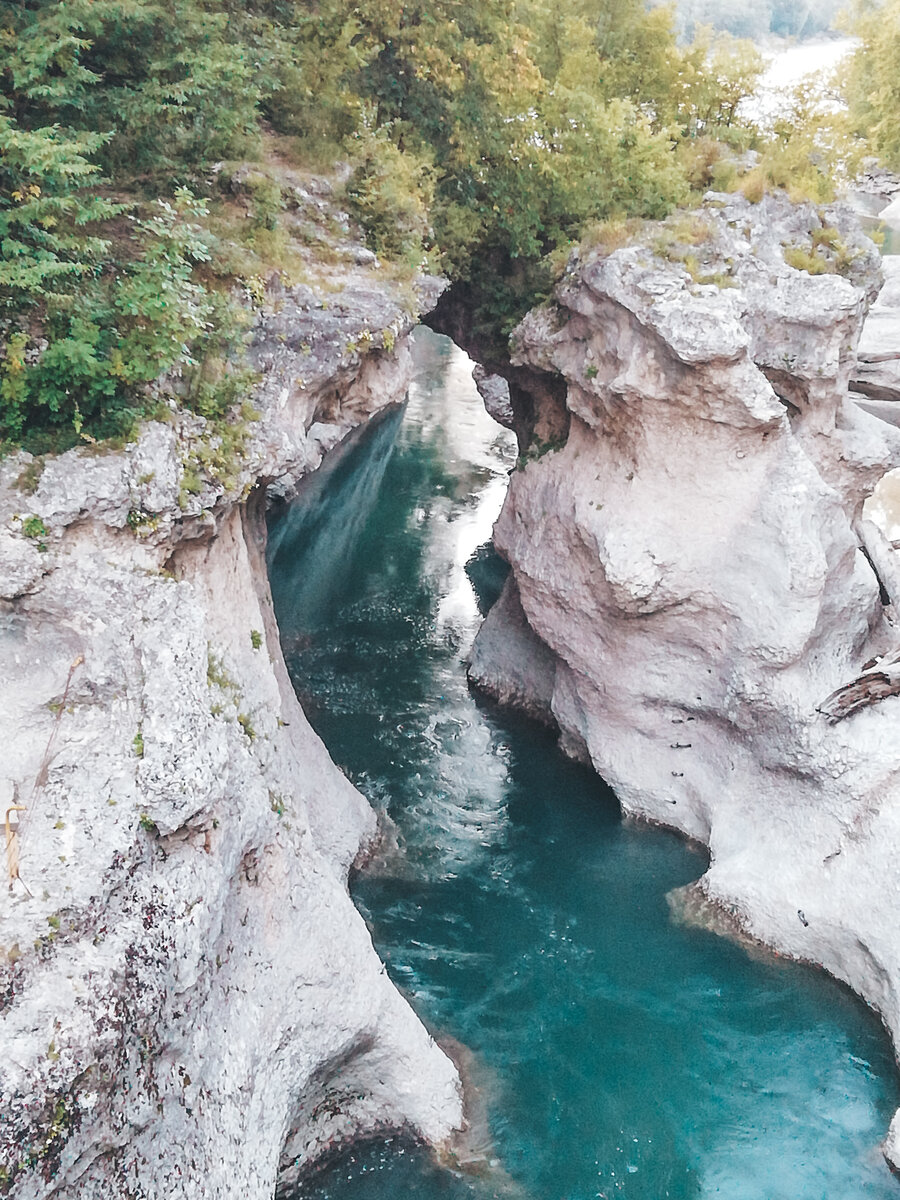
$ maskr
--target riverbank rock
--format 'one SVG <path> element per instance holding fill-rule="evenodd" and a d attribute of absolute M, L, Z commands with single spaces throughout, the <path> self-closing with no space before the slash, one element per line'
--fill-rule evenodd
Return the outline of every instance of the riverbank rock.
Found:
<path fill-rule="evenodd" d="M 327 295 L 273 281 L 257 314 L 250 359 L 259 376 L 246 408 L 218 426 L 173 409 L 171 421 L 147 424 L 136 441 L 115 454 L 78 449 L 43 463 L 22 452 L 0 463 L 0 797 L 24 808 L 10 861 L 17 877 L 0 896 L 0 1191 L 16 1200 L 158 1198 L 268 1200 L 328 1146 L 371 1131 L 400 1127 L 438 1145 L 462 1122 L 457 1072 L 389 980 L 346 889 L 348 867 L 375 833 L 374 812 L 331 761 L 294 697 L 281 654 L 264 563 L 266 491 L 285 497 L 347 431 L 404 396 L 410 371 L 406 337 L 415 318 L 394 287 L 362 268 L 348 272 Z"/>
<path fill-rule="evenodd" d="M 900 256 L 888 256 L 883 259 L 885 283 L 867 316 L 857 350 L 857 362 L 852 374 L 852 388 L 867 399 L 860 401 L 861 406 L 877 415 L 883 415 L 885 402 L 900 402 Z"/>
<path fill-rule="evenodd" d="M 711 866 L 695 888 L 752 936 L 794 957 L 822 964 L 878 1008 L 896 1039 L 900 1033 L 900 942 L 895 933 L 900 889 L 900 699 L 892 696 L 834 724 L 819 710 L 823 699 L 900 642 L 887 596 L 860 544 L 862 506 L 880 478 L 900 461 L 897 429 L 860 410 L 847 396 L 863 317 L 880 284 L 878 259 L 847 211 L 792 204 L 776 194 L 755 205 L 733 196 L 709 196 L 699 214 L 643 229 L 632 246 L 584 251 L 573 259 L 551 302 L 528 315 L 512 336 L 516 379 L 553 376 L 565 380 L 565 421 L 539 407 L 545 385 L 522 397 L 512 388 L 513 405 L 538 412 L 495 532 L 496 546 L 513 568 L 504 601 L 489 614 L 472 656 L 473 679 L 504 699 L 527 691 L 521 670 L 522 619 L 555 662 L 531 678 L 525 708 L 551 710 L 568 750 L 588 760 L 615 789 L 624 811 L 677 829 L 709 846 Z"/>
<path fill-rule="evenodd" d="M 862 161 L 860 172 L 854 180 L 852 186 L 852 191 L 875 200 L 879 211 L 895 199 L 900 191 L 900 176 L 881 165 L 877 158 L 869 157 Z"/>

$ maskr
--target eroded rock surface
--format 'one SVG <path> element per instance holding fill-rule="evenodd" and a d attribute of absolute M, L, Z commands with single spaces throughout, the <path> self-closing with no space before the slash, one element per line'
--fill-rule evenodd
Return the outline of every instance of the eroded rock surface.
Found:
<path fill-rule="evenodd" d="M 900 256 L 892 255 L 883 258 L 884 285 L 869 312 L 859 342 L 856 365 L 852 377 L 852 387 L 865 397 L 861 405 L 879 416 L 885 413 L 885 402 L 900 401 Z"/>
<path fill-rule="evenodd" d="M 485 408 L 489 415 L 500 424 L 510 429 L 514 429 L 515 415 L 511 402 L 509 384 L 502 376 L 488 373 L 480 364 L 475 364 L 472 373 L 478 391 L 484 402 Z"/>
<path fill-rule="evenodd" d="M 895 934 L 900 875 L 900 699 L 892 696 L 834 725 L 818 709 L 824 698 L 898 643 L 885 593 L 860 545 L 862 505 L 880 477 L 900 461 L 897 430 L 862 411 L 847 396 L 865 307 L 880 287 L 877 258 L 846 212 L 791 205 L 778 195 L 752 206 L 739 197 L 712 196 L 698 218 L 706 229 L 686 236 L 670 223 L 646 243 L 573 259 L 552 303 L 529 314 L 513 336 L 515 367 L 565 380 L 567 428 L 539 409 L 494 535 L 512 570 L 504 600 L 491 613 L 476 643 L 471 674 L 481 685 L 534 711 L 550 709 L 570 751 L 588 759 L 617 792 L 625 812 L 663 823 L 709 845 L 711 862 L 697 888 L 749 933 L 789 955 L 823 964 L 880 1010 L 896 1039 L 900 1031 L 900 941 Z M 539 639 L 555 663 L 525 676 L 520 658 L 528 637 Z M 845 272 L 813 274 L 788 264 L 803 251 Z M 512 391 L 520 412 L 536 402 Z"/>
<path fill-rule="evenodd" d="M 284 496 L 348 430 L 406 393 L 409 360 L 405 339 L 413 319 L 389 289 L 364 274 L 324 301 L 308 289 L 273 286 L 258 315 L 251 357 L 261 375 L 251 399 L 258 415 L 238 417 L 226 432 L 185 414 L 145 427 L 138 441 L 113 455 L 77 450 L 42 464 L 21 453 L 0 465 L 0 743 L 0 798 L 25 806 L 18 838 L 21 880 L 0 894 L 0 1190 L 18 1200 L 156 1198 L 267 1200 L 325 1147 L 361 1132 L 402 1127 L 437 1144 L 462 1122 L 457 1072 L 389 981 L 346 891 L 347 868 L 375 831 L 374 813 L 331 761 L 296 701 L 281 655 L 263 559 L 265 485 Z"/>

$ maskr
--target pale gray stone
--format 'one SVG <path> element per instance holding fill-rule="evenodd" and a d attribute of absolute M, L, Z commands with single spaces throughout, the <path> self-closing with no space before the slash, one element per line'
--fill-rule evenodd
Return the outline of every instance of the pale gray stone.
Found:
<path fill-rule="evenodd" d="M 566 746 L 587 752 L 597 771 L 613 786 L 625 811 L 675 828 L 709 846 L 711 861 L 696 891 L 726 912 L 743 932 L 790 956 L 823 964 L 878 1009 L 895 1039 L 900 1035 L 900 947 L 895 918 L 900 886 L 900 697 L 890 697 L 832 725 L 818 709 L 825 698 L 899 641 L 870 561 L 885 562 L 888 599 L 899 587 L 893 554 L 867 505 L 868 558 L 862 553 L 857 525 L 875 483 L 900 461 L 897 430 L 858 408 L 847 393 L 862 321 L 881 283 L 877 259 L 844 209 L 819 213 L 776 196 L 752 206 L 741 198 L 711 196 L 702 213 L 712 227 L 709 245 L 695 249 L 704 272 L 726 268 L 734 287 L 698 283 L 673 254 L 669 262 L 644 245 L 574 259 L 552 302 L 527 316 L 513 335 L 515 365 L 557 374 L 567 382 L 568 435 L 554 442 L 539 440 L 550 420 L 538 405 L 535 440 L 514 474 L 494 538 L 509 564 L 527 624 L 557 661 L 541 673 L 553 682 L 550 706 Z M 479 680 L 501 698 L 516 700 L 521 688 L 522 626 L 499 607 L 478 638 L 473 656 Z M 849 276 L 808 274 L 785 263 L 783 246 L 802 243 L 820 222 L 837 227 L 857 254 Z"/>
<path fill-rule="evenodd" d="M 472 373 L 477 389 L 483 400 L 487 412 L 498 423 L 510 429 L 514 428 L 514 415 L 510 397 L 509 382 L 499 375 L 487 373 L 480 364 L 475 364 Z"/>
<path fill-rule="evenodd" d="M 886 256 L 883 260 L 884 284 L 868 314 L 860 337 L 857 355 L 858 361 L 852 375 L 852 388 L 876 401 L 900 401 L 900 256 Z"/>
<path fill-rule="evenodd" d="M 552 704 L 557 658 L 539 639 L 525 618 L 514 579 L 509 575 L 500 596 L 486 617 L 473 648 L 469 665 L 469 676 L 473 683 L 491 694 L 502 703 L 510 705 L 541 721 L 553 723 Z"/>
<path fill-rule="evenodd" d="M 184 487 L 200 446 L 216 446 L 216 431 L 200 418 L 174 411 L 171 423 L 146 423 L 136 441 L 117 454 L 75 449 L 34 470 L 25 454 L 0 463 L 0 735 L 4 792 L 26 806 L 19 837 L 21 881 L 0 892 L 0 1153 L 14 1199 L 264 1200 L 327 1147 L 369 1131 L 404 1127 L 436 1146 L 463 1122 L 457 1072 L 387 977 L 345 886 L 350 864 L 375 835 L 374 812 L 333 763 L 296 701 L 283 661 L 264 567 L 264 485 L 274 480 L 284 496 L 347 432 L 405 394 L 411 364 L 405 340 L 414 318 L 368 271 L 322 304 L 307 289 L 271 287 L 271 306 L 258 313 L 251 354 L 261 377 L 249 398 L 260 416 L 248 424 L 245 450 L 224 467 L 199 468 L 199 486 Z M 22 518 L 41 519 L 47 537 L 26 537 Z"/>

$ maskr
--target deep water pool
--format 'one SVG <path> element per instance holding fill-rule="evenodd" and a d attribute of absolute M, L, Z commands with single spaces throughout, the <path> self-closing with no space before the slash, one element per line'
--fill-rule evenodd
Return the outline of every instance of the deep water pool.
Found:
<path fill-rule="evenodd" d="M 300 1187 L 303 1200 L 386 1200 L 504 1196 L 524 1200 L 695 1200 L 829 1200 L 900 1196 L 878 1147 L 900 1097 L 889 1040 L 867 1008 L 824 974 L 743 949 L 704 931 L 672 924 L 665 894 L 702 874 L 706 860 L 671 833 L 624 824 L 613 794 L 592 773 L 562 757 L 545 731 L 503 714 L 469 694 L 463 663 L 485 606 L 501 585 L 502 567 L 484 549 L 516 455 L 511 437 L 485 415 L 464 355 L 447 340 L 422 330 L 416 337 L 417 376 L 405 413 L 391 412 L 354 437 L 306 481 L 298 499 L 270 522 L 270 577 L 288 665 L 305 709 L 337 762 L 396 825 L 399 847 L 354 880 L 353 893 L 392 976 L 432 1030 L 465 1043 L 485 1157 L 478 1174 L 441 1169 L 401 1137 L 345 1149 Z"/>

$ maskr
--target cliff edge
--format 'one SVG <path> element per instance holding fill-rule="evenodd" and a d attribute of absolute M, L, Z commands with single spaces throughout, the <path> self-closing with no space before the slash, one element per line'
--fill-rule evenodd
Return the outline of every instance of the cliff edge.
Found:
<path fill-rule="evenodd" d="M 458 1073 L 390 982 L 345 888 L 348 867 L 376 830 L 373 811 L 332 762 L 294 697 L 281 654 L 264 562 L 266 489 L 285 495 L 346 432 L 381 408 L 403 401 L 410 371 L 406 337 L 417 315 L 365 252 L 324 290 L 272 280 L 256 309 L 249 358 L 258 378 L 247 404 L 216 425 L 171 405 L 170 421 L 147 423 L 136 440 L 117 453 L 86 447 L 42 462 L 20 452 L 0 463 L 0 743 L 0 798 L 19 823 L 7 855 L 13 879 L 0 895 L 0 1194 L 17 1198 L 266 1198 L 287 1186 L 325 1147 L 361 1133 L 399 1127 L 438 1145 L 462 1122 Z M 419 281 L 419 304 L 429 305 L 435 282 Z"/>
<path fill-rule="evenodd" d="M 872 562 L 887 561 L 892 549 L 861 509 L 883 474 L 900 462 L 899 430 L 862 410 L 847 394 L 863 318 L 881 283 L 877 255 L 844 209 L 794 205 L 779 194 L 754 205 L 731 195 L 709 195 L 698 213 L 642 229 L 634 244 L 576 254 L 550 302 L 529 314 L 513 334 L 512 406 L 518 414 L 522 452 L 494 538 L 512 570 L 503 598 L 489 615 L 473 651 L 471 674 L 480 687 L 558 725 L 564 747 L 592 764 L 615 789 L 624 812 L 678 829 L 709 846 L 710 868 L 681 903 L 794 957 L 822 964 L 880 1011 L 896 1042 L 900 1033 L 900 947 L 896 935 L 896 902 L 900 887 L 900 700 L 892 696 L 836 721 L 824 701 L 899 642 L 890 578 L 878 578 Z M 897 1161 L 897 1122 L 886 1150 Z"/>

